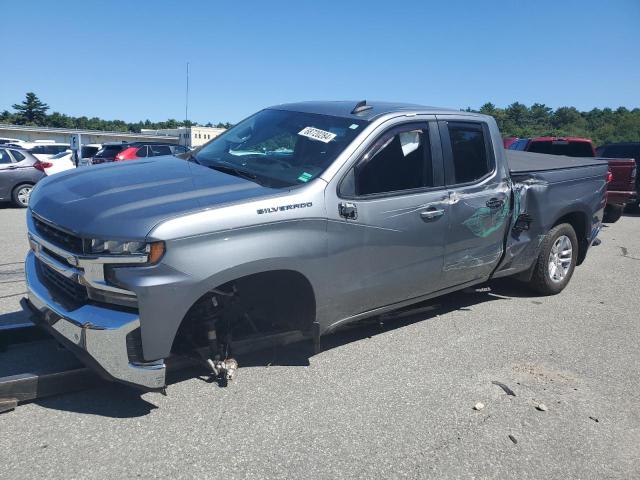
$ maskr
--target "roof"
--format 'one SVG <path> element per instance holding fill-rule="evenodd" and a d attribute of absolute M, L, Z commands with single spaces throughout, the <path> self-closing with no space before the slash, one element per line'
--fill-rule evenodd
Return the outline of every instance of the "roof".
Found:
<path fill-rule="evenodd" d="M 413 112 L 417 111 L 430 114 L 458 112 L 458 110 L 425 106 L 416 104 L 392 102 L 367 101 L 365 105 L 373 107 L 356 114 L 351 113 L 360 101 L 310 101 L 277 105 L 269 108 L 281 110 L 286 110 L 335 116 L 365 120 L 370 121 L 385 114 L 396 113 L 407 111 Z"/>

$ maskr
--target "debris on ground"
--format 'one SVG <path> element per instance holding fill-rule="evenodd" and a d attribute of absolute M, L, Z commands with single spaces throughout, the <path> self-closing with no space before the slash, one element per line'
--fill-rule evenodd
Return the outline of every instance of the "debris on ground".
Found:
<path fill-rule="evenodd" d="M 508 436 L 511 441 L 515 444 L 519 443 L 518 442 L 517 440 L 513 435 L 509 434 Z"/>
<path fill-rule="evenodd" d="M 515 397 L 516 395 L 513 390 L 509 388 L 506 384 L 500 382 L 494 381 L 491 383 L 503 389 L 506 394 L 510 396 L 514 396 Z"/>
<path fill-rule="evenodd" d="M 479 402 L 475 404 L 473 408 L 477 411 L 481 410 L 485 408 L 485 405 L 481 402 Z"/>
<path fill-rule="evenodd" d="M 591 416 L 589 416 L 589 419 L 593 420 L 594 422 L 599 423 L 599 419 L 595 417 Z"/>
<path fill-rule="evenodd" d="M 543 403 L 539 403 L 536 407 L 536 409 L 543 412 L 548 410 L 548 407 Z"/>

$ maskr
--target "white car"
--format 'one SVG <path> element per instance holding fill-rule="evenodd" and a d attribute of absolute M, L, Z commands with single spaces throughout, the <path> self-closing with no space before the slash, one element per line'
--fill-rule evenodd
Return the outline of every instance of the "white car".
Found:
<path fill-rule="evenodd" d="M 64 151 L 69 149 L 70 145 L 65 143 L 43 142 L 35 142 L 26 146 L 25 144 L 25 148 L 33 155 L 40 160 L 45 160 Z"/>
<path fill-rule="evenodd" d="M 66 150 L 47 158 L 43 162 L 45 174 L 49 176 L 57 173 L 71 169 L 76 168 L 73 158 L 73 152 L 70 150 Z M 101 148 L 101 144 L 88 144 L 81 147 L 81 157 L 78 163 L 79 166 L 91 165 L 91 157 Z"/>

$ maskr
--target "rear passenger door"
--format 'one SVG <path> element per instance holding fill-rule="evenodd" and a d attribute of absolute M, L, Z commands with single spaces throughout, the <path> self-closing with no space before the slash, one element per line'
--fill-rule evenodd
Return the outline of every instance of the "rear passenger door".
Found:
<path fill-rule="evenodd" d="M 488 278 L 502 256 L 505 231 L 508 225 L 510 190 L 503 168 L 496 165 L 496 158 L 488 124 L 480 121 L 470 121 L 446 120 L 438 122 L 444 157 L 446 183 L 448 188 L 450 219 L 446 242 L 443 275 L 445 286 L 449 287 Z"/>

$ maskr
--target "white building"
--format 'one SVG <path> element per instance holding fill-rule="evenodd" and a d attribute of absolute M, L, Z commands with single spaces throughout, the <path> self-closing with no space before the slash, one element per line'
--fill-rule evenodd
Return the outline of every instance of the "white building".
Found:
<path fill-rule="evenodd" d="M 158 129 L 160 130 L 142 129 L 141 131 L 146 134 L 163 135 L 163 134 L 178 138 L 178 143 L 192 148 L 197 147 L 206 143 L 222 133 L 227 129 L 221 128 L 197 126 L 193 126 L 191 127 L 180 127 L 173 129 Z"/>

